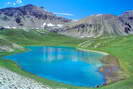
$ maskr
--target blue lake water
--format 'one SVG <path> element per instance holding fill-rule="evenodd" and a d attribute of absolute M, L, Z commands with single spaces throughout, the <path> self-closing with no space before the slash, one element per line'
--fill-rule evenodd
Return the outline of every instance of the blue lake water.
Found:
<path fill-rule="evenodd" d="M 105 83 L 105 79 L 103 74 L 100 71 L 99 73 L 99 68 L 103 65 L 100 61 L 99 59 L 103 57 L 105 55 L 93 52 L 87 52 L 75 49 L 76 48 L 66 47 L 48 47 L 36 46 L 32 46 L 30 47 L 25 47 L 29 49 L 29 51 L 22 53 L 11 55 L 4 57 L 5 59 L 9 59 L 14 61 L 24 70 L 31 73 L 43 78 L 50 79 L 48 80 L 53 80 L 57 82 L 62 82 L 60 83 L 68 84 L 76 86 L 95 87 L 101 85 L 102 85 Z"/>

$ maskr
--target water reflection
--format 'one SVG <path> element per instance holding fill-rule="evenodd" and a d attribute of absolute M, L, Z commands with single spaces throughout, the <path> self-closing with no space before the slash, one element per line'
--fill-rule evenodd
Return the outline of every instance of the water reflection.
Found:
<path fill-rule="evenodd" d="M 49 47 L 43 47 L 43 51 L 42 51 L 41 55 L 43 55 L 43 57 L 44 61 L 53 62 L 51 61 L 65 60 L 63 59 L 70 60 L 77 62 L 78 60 L 82 60 L 83 62 L 83 60 L 91 64 L 96 64 L 98 66 L 102 66 L 100 64 L 102 63 L 98 60 L 103 57 L 103 55 L 95 53 L 78 50 L 74 48 L 70 48 L 66 49 L 60 48 L 56 47 L 58 48 L 54 47 L 55 48 Z"/>

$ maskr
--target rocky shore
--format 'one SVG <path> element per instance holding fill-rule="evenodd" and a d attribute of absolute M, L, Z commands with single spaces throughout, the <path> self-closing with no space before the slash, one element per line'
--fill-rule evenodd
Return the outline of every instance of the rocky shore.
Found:
<path fill-rule="evenodd" d="M 49 87 L 49 86 L 41 84 L 42 83 L 39 83 L 32 79 L 22 76 L 10 71 L 10 70 L 3 68 L 0 67 L 0 89 L 53 89 Z"/>
<path fill-rule="evenodd" d="M 126 76 L 125 75 L 122 68 L 121 69 L 120 64 L 117 58 L 110 55 L 108 55 L 103 58 L 101 60 L 104 65 L 100 68 L 100 72 L 102 72 L 104 74 L 106 81 L 105 85 L 118 81 L 125 79 Z"/>

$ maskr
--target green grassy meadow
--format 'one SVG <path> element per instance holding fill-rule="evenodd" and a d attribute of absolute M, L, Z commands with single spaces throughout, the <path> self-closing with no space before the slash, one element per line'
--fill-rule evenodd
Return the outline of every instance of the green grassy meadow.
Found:
<path fill-rule="evenodd" d="M 106 52 L 118 58 L 122 69 L 123 69 L 125 74 L 127 77 L 126 79 L 118 82 L 113 83 L 109 85 L 103 86 L 96 89 L 133 89 L 133 36 L 131 35 L 127 36 L 113 37 L 109 37 L 91 38 L 86 38 L 82 39 L 74 38 L 56 34 L 57 33 L 49 33 L 47 32 L 44 34 L 34 31 L 24 32 L 26 31 L 20 30 L 3 30 L 1 31 L 0 32 L 0 39 L 6 41 L 0 41 L 0 45 L 3 44 L 9 44 L 9 42 L 12 42 L 22 46 L 45 46 L 67 46 L 85 49 L 92 50 L 101 51 Z M 71 89 L 95 89 L 93 88 L 78 87 L 74 86 L 68 85 L 62 83 L 58 83 L 54 81 L 46 80 L 48 79 L 43 79 L 34 75 L 21 70 L 22 69 L 13 62 L 8 60 L 1 60 L 0 61 L 0 67 L 4 67 L 10 69 L 10 70 L 27 77 L 29 77 L 36 80 L 37 81 L 49 86 L 53 88 L 54 89 L 58 88 Z M 7 52 L 0 52 L 0 59 L 2 59 L 3 56 L 15 53 L 22 52 L 22 51 L 17 50 L 11 53 Z"/>

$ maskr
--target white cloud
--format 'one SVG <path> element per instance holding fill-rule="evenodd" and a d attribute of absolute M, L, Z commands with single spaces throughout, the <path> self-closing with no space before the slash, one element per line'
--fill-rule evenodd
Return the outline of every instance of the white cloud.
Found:
<path fill-rule="evenodd" d="M 23 2 L 22 0 L 17 0 L 14 2 L 7 2 L 8 5 L 15 5 L 13 6 L 20 4 L 24 3 Z"/>
<path fill-rule="evenodd" d="M 59 13 L 55 12 L 54 14 L 67 16 L 75 16 L 73 14 L 69 13 Z"/>
<path fill-rule="evenodd" d="M 16 0 L 17 5 L 18 4 L 20 4 L 24 1 L 20 0 Z"/>

